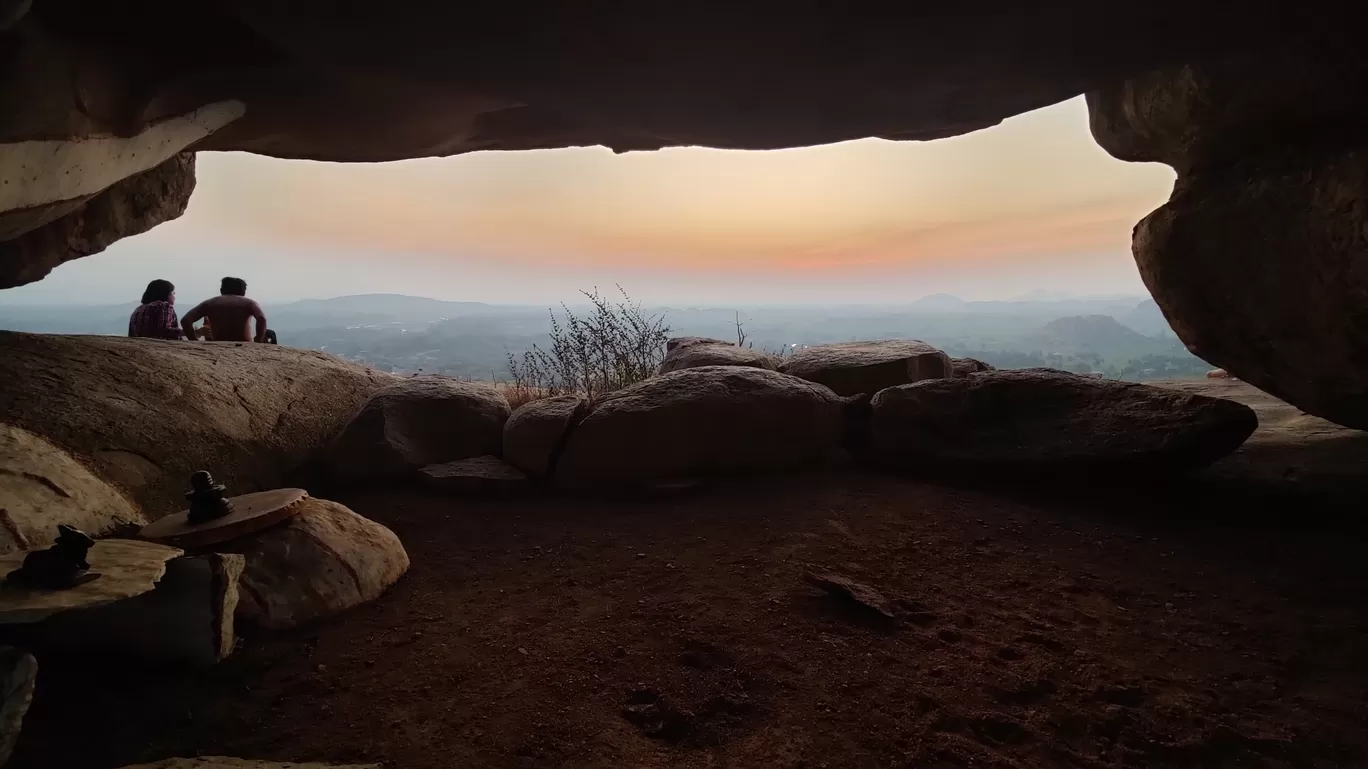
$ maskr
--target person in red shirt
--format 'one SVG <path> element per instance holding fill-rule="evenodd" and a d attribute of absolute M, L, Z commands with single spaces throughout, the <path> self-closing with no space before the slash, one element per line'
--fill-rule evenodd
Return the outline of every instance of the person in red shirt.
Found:
<path fill-rule="evenodd" d="M 149 283 L 142 297 L 140 306 L 130 315 L 128 337 L 136 337 L 167 339 L 182 339 L 182 332 L 174 309 L 175 295 L 175 287 L 169 281 L 158 279 Z"/>

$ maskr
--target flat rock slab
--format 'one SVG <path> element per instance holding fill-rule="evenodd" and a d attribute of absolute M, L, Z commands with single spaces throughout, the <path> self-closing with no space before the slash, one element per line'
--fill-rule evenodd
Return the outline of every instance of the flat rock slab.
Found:
<path fill-rule="evenodd" d="M 96 541 L 87 556 L 92 572 L 100 572 L 99 578 L 66 590 L 34 590 L 0 583 L 0 624 L 16 624 L 37 622 L 58 613 L 76 609 L 94 608 L 130 598 L 153 590 L 166 571 L 168 561 L 183 554 L 179 548 L 143 541 L 111 539 Z M 7 574 L 22 565 L 26 552 L 16 552 L 0 556 L 0 574 Z"/>
<path fill-rule="evenodd" d="M 929 379 L 953 376 L 953 365 L 945 353 L 923 342 L 912 340 L 879 340 L 818 345 L 798 350 L 778 369 L 784 373 L 824 385 L 840 395 L 849 396 L 861 394 L 872 395 L 884 389 Z"/>
<path fill-rule="evenodd" d="M 252 758 L 224 758 L 219 755 L 203 755 L 199 758 L 169 758 L 147 764 L 135 764 L 121 769 L 380 769 L 380 764 L 302 764 L 293 764 L 276 761 L 258 761 Z"/>
<path fill-rule="evenodd" d="M 1238 450 L 1211 466 L 1203 476 L 1233 484 L 1240 488 L 1258 487 L 1262 489 L 1322 495 L 1326 499 L 1355 506 L 1368 496 L 1368 432 L 1340 426 L 1309 414 L 1246 383 L 1235 379 L 1160 380 L 1151 384 L 1192 394 L 1224 398 L 1242 403 L 1254 410 L 1258 418 L 1258 428 Z"/>
<path fill-rule="evenodd" d="M 188 523 L 188 509 L 166 517 L 140 529 L 138 536 L 147 540 L 188 549 L 203 547 L 230 541 L 270 527 L 298 513 L 301 508 L 300 503 L 309 497 L 305 489 L 285 488 L 252 493 L 230 498 L 234 508 L 232 513 L 213 520 L 198 524 Z"/>
<path fill-rule="evenodd" d="M 658 373 L 662 374 L 685 369 L 716 365 L 745 366 L 774 370 L 779 370 L 782 363 L 780 358 L 764 351 L 722 343 L 709 343 L 679 346 L 669 351 L 660 365 Z"/>
<path fill-rule="evenodd" d="M 19 735 L 23 719 L 31 702 L 38 668 L 36 659 L 30 653 L 11 647 L 0 647 L 0 765 L 4 764 L 10 756 Z"/>
<path fill-rule="evenodd" d="M 496 456 L 489 455 L 446 463 L 426 466 L 419 472 L 428 487 L 439 491 L 480 493 L 513 491 L 527 487 L 529 479 L 525 473 Z"/>

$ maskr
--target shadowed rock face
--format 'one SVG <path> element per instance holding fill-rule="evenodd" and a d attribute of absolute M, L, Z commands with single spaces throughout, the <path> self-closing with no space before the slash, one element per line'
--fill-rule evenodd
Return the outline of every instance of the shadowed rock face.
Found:
<path fill-rule="evenodd" d="M 1117 8 L 1094 0 L 944 4 L 725 2 L 606 2 L 587 6 L 546 0 L 475 4 L 396 1 L 380 6 L 323 0 L 236 0 L 187 6 L 164 0 L 100 3 L 90 0 L 0 1 L 0 170 L 0 288 L 33 282 L 58 265 L 180 215 L 194 183 L 186 152 L 223 149 L 331 161 L 379 161 L 470 152 L 600 145 L 623 151 L 686 145 L 755 149 L 803 146 L 867 137 L 920 140 L 958 135 L 1088 91 L 1097 141 L 1120 159 L 1167 162 L 1180 172 L 1174 200 L 1137 230 L 1136 257 L 1145 280 L 1179 335 L 1201 355 L 1299 406 L 1347 425 L 1368 426 L 1363 297 L 1361 211 L 1357 206 L 1367 56 L 1356 38 L 1363 15 L 1353 4 L 1323 0 L 1159 0 Z M 1321 340 L 1328 353 L 1318 357 L 1307 340 Z"/>
<path fill-rule="evenodd" d="M 1176 333 L 1195 353 L 1233 375 L 1308 412 L 1348 426 L 1368 429 L 1368 214 L 1363 201 L 1368 188 L 1368 104 L 1368 59 L 1358 44 L 1324 37 L 1287 46 L 1279 57 L 1235 56 L 1152 73 L 1088 95 L 1093 133 L 1102 146 L 1120 159 L 1164 162 L 1180 172 L 1170 201 L 1136 225 L 1132 249 L 1141 274 Z"/>
<path fill-rule="evenodd" d="M 994 0 L 971 7 L 850 3 L 609 2 L 587 7 L 544 0 L 470 5 L 397 0 L 381 8 L 326 0 L 237 0 L 191 7 L 160 0 L 112 4 L 81 0 L 41 0 L 0 15 L 7 65 L 0 73 L 0 169 L 48 181 L 0 191 L 0 237 L 11 239 L 61 217 L 79 217 L 88 198 L 187 149 L 240 150 L 281 157 L 341 161 L 379 161 L 479 151 L 602 145 L 621 151 L 688 145 L 756 149 L 813 145 L 866 137 L 925 140 L 965 133 L 1143 72 L 1234 51 L 1260 51 L 1303 24 L 1333 25 L 1309 11 L 1329 1 L 1259 0 L 1232 14 L 1224 0 L 1158 0 L 1128 9 L 1122 25 L 1109 6 L 1089 0 L 1028 4 Z M 0 252 L 0 287 L 30 283 L 60 261 L 94 251 L 66 247 L 58 238 L 48 251 Z M 108 241 L 136 230 L 110 226 Z M 184 204 L 166 207 L 162 220 L 177 216 Z"/>

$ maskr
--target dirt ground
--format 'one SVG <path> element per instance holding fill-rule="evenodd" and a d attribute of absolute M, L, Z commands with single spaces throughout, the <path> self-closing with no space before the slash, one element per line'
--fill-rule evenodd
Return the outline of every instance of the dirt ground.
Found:
<path fill-rule="evenodd" d="M 1038 491 L 1032 501 L 1010 493 L 963 490 L 853 472 L 791 480 L 759 480 L 666 499 L 608 502 L 556 499 L 453 501 L 413 491 L 370 491 L 339 499 L 398 532 L 413 559 L 411 572 L 381 600 L 306 631 L 248 636 L 232 659 L 208 671 L 105 670 L 72 661 L 42 659 L 37 693 L 11 769 L 104 769 L 171 756 L 222 755 L 295 761 L 382 762 L 389 769 L 476 767 L 975 767 L 1368 767 L 1368 568 L 1363 565 L 1365 533 L 1351 520 L 1261 496 L 1214 500 L 1190 489 Z M 809 568 L 837 572 L 880 591 L 897 617 L 891 623 L 823 594 L 802 579 Z"/>

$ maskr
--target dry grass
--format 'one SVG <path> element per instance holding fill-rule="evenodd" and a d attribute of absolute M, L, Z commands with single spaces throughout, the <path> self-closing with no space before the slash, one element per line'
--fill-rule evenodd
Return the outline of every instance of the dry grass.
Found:
<path fill-rule="evenodd" d="M 545 398 L 552 397 L 553 393 L 543 388 L 531 387 L 514 383 L 496 382 L 495 387 L 503 394 L 510 404 L 511 408 L 515 410 L 528 403 Z"/>
<path fill-rule="evenodd" d="M 535 344 L 518 359 L 510 353 L 508 363 L 517 397 L 533 399 L 553 395 L 578 393 L 593 401 L 606 394 L 649 378 L 656 373 L 663 358 L 671 331 L 661 315 L 650 315 L 619 286 L 622 301 L 610 301 L 593 292 L 582 292 L 593 307 L 586 316 L 579 316 L 562 304 L 564 318 L 550 312 L 550 345 L 546 349 Z"/>

